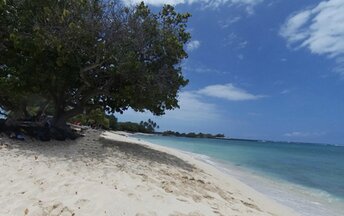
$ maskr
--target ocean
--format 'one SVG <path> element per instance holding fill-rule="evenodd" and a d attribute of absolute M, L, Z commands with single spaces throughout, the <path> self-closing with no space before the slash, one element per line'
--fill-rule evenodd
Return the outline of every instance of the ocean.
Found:
<path fill-rule="evenodd" d="M 154 135 L 135 135 L 135 137 L 156 144 L 177 149 L 189 154 L 214 166 L 220 170 L 229 174 L 242 181 L 256 190 L 293 209 L 301 215 L 306 216 L 344 216 L 344 146 L 340 146 L 317 144 L 294 143 L 282 142 L 270 142 L 212 139 L 185 138 L 179 137 L 169 137 Z"/>

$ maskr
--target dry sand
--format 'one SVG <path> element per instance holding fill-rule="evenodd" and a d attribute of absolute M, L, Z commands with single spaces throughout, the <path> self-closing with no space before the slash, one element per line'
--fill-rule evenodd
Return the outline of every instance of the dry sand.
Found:
<path fill-rule="evenodd" d="M 120 216 L 124 215 L 129 216 L 209 216 L 278 215 L 282 216 L 297 215 L 289 209 L 276 203 L 230 176 L 223 174 L 211 166 L 178 151 L 144 142 L 128 137 L 123 133 L 114 133 L 88 130 L 86 136 L 75 141 L 60 142 L 18 141 L 10 140 L 4 137 L 0 138 L 0 216 L 34 215 L 39 216 L 47 215 L 52 216 L 98 216 L 105 215 Z"/>

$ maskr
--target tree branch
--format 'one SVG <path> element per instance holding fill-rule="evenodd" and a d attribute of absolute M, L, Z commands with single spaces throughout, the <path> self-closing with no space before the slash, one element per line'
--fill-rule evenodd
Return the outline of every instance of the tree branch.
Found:
<path fill-rule="evenodd" d="M 86 72 L 94 69 L 102 65 L 105 61 L 99 62 L 100 61 L 96 61 L 98 62 L 92 65 L 87 66 L 81 69 L 80 71 L 81 73 L 85 73 Z"/>
<path fill-rule="evenodd" d="M 85 104 L 89 99 L 93 97 L 101 94 L 104 95 L 108 95 L 110 86 L 112 85 L 114 80 L 113 78 L 108 78 L 101 88 L 98 88 L 86 89 L 85 86 L 80 87 L 76 93 L 73 97 L 74 101 L 80 101 L 77 103 L 78 104 L 69 102 L 68 106 L 69 105 L 74 107 L 81 104 Z M 82 96 L 82 99 L 79 99 L 80 96 Z"/>
<path fill-rule="evenodd" d="M 84 109 L 89 108 L 93 109 L 99 107 L 99 105 L 95 104 L 84 104 L 86 105 L 76 107 L 70 110 L 66 111 L 63 115 L 63 117 L 66 121 L 71 118 L 79 114 L 82 114 L 84 110 Z"/>
<path fill-rule="evenodd" d="M 96 63 L 92 65 L 87 66 L 81 69 L 80 70 L 80 76 L 81 78 L 89 88 L 90 87 L 92 86 L 88 81 L 86 77 L 86 72 L 87 72 L 96 68 L 102 65 L 105 61 L 100 62 L 99 59 L 100 58 L 97 58 Z"/>
<path fill-rule="evenodd" d="M 63 115 L 64 120 L 66 120 L 66 121 L 72 117 L 76 116 L 77 115 L 82 113 L 84 109 L 84 107 L 80 106 L 78 107 L 76 107 L 70 110 L 66 111 Z"/>

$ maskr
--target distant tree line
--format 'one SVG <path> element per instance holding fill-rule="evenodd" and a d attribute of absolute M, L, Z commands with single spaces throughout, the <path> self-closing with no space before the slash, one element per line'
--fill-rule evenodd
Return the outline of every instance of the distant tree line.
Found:
<path fill-rule="evenodd" d="M 160 128 L 159 127 L 155 122 L 150 119 L 147 120 L 149 121 L 141 121 L 140 123 L 130 122 L 118 122 L 117 118 L 116 117 L 112 115 L 108 115 L 100 109 L 96 109 L 77 116 L 73 118 L 72 117 L 71 123 L 90 126 L 96 128 L 100 128 L 108 130 L 108 129 L 112 130 L 116 130 L 132 132 L 150 133 L 154 133 L 156 128 Z"/>
<path fill-rule="evenodd" d="M 146 122 L 142 121 L 140 123 L 128 122 L 119 122 L 117 126 L 117 130 L 124 131 L 132 132 L 149 133 L 155 133 L 155 129 L 160 127 L 157 124 L 150 119 Z"/>
<path fill-rule="evenodd" d="M 126 121 L 128 122 L 118 122 L 117 118 L 113 115 L 108 115 L 101 109 L 97 109 L 95 110 L 91 110 L 75 117 L 71 121 L 71 123 L 90 126 L 92 127 L 105 129 L 108 130 L 114 130 L 131 132 L 136 133 L 138 132 L 143 133 L 153 133 L 160 134 L 164 136 L 188 137 L 191 138 L 223 138 L 226 136 L 223 134 L 195 133 L 194 132 L 186 133 L 181 133 L 169 130 L 162 132 L 163 133 L 154 131 L 160 127 L 156 123 L 150 119 L 147 121 L 141 121 L 140 123 L 132 122 Z"/>
<path fill-rule="evenodd" d="M 223 134 L 215 134 L 215 135 L 207 133 L 196 133 L 192 132 L 188 133 L 181 133 L 173 131 L 168 130 L 168 131 L 161 132 L 163 136 L 174 136 L 181 137 L 198 138 L 223 138 L 226 136 Z"/>

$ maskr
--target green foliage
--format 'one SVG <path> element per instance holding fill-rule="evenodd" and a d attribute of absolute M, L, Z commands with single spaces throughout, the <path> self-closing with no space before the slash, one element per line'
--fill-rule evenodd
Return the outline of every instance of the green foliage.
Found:
<path fill-rule="evenodd" d="M 154 122 L 150 119 L 146 122 L 142 121 L 138 124 L 139 123 L 129 122 L 122 122 L 118 123 L 118 125 L 117 129 L 123 131 L 135 132 L 148 133 L 153 133 L 155 132 L 155 128 L 159 128 L 159 126 Z"/>
<path fill-rule="evenodd" d="M 198 138 L 223 138 L 226 136 L 223 134 L 218 134 L 214 135 L 207 133 L 199 133 L 197 134 L 193 132 L 189 133 L 181 133 L 172 131 L 168 130 L 170 131 L 166 131 L 162 132 L 162 135 L 165 136 L 174 136 L 181 137 Z"/>
<path fill-rule="evenodd" d="M 0 0 L 0 109 L 26 116 L 43 112 L 41 106 L 36 110 L 28 110 L 28 104 L 33 103 L 30 99 L 34 94 L 40 104 L 48 104 L 44 111 L 49 110 L 55 119 L 55 123 L 63 122 L 72 117 L 84 111 L 101 107 L 102 111 L 107 113 L 122 112 L 130 107 L 137 111 L 143 111 L 147 110 L 157 115 L 163 115 L 165 110 L 178 108 L 177 94 L 180 88 L 186 85 L 188 81 L 182 76 L 180 62 L 188 56 L 183 47 L 190 40 L 190 35 L 186 30 L 187 21 L 190 15 L 177 13 L 172 6 L 167 5 L 158 13 L 154 13 L 143 3 L 131 8 L 125 7 L 114 1 L 84 0 L 34 0 Z"/>
<path fill-rule="evenodd" d="M 72 123 L 79 123 L 82 125 L 87 125 L 96 127 L 100 127 L 104 129 L 109 129 L 116 130 L 117 128 L 117 120 L 115 116 L 111 115 L 106 115 L 104 111 L 102 109 L 98 108 L 98 109 L 91 110 L 87 113 L 78 115 L 74 117 L 70 120 Z"/>
<path fill-rule="evenodd" d="M 150 119 L 149 118 L 147 122 L 141 121 L 140 124 L 141 127 L 145 129 L 142 129 L 147 133 L 153 133 L 155 130 L 155 128 L 159 128 L 160 127 L 156 124 L 158 123 L 156 123 Z"/>
<path fill-rule="evenodd" d="M 109 129 L 113 130 L 117 130 L 118 126 L 118 122 L 117 118 L 113 115 L 107 115 L 106 117 L 109 121 Z"/>
<path fill-rule="evenodd" d="M 132 122 L 119 122 L 118 125 L 118 130 L 122 131 L 135 132 L 143 132 L 145 129 L 140 124 Z"/>

